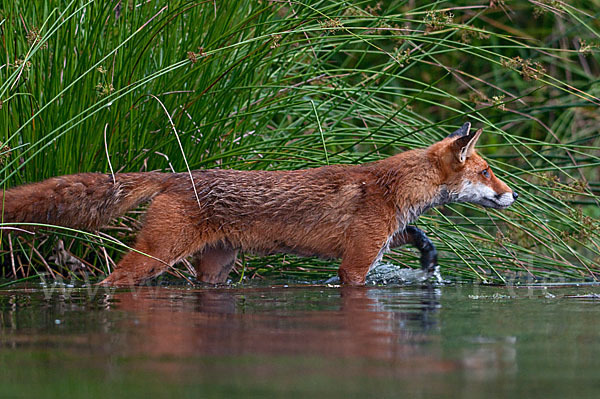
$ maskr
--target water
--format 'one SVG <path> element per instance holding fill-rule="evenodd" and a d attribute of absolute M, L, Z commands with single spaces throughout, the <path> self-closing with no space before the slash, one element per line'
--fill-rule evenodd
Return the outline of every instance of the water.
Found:
<path fill-rule="evenodd" d="M 422 284 L 428 282 L 439 284 L 445 283 L 441 275 L 440 267 L 436 266 L 434 270 L 431 274 L 426 272 L 421 269 L 412 269 L 388 263 L 379 263 L 377 266 L 370 270 L 366 276 L 365 285 L 407 285 Z M 323 282 L 326 285 L 340 285 L 340 280 L 338 276 L 334 276 Z"/>
<path fill-rule="evenodd" d="M 220 288 L 149 287 L 115 291 L 56 286 L 44 287 L 33 283 L 0 291 L 0 397 L 165 397 L 370 397 L 556 398 L 573 397 L 597 397 L 600 386 L 600 286 L 488 287 L 473 285 L 451 285 L 436 287 L 407 286 L 348 288 L 303 285 Z"/>

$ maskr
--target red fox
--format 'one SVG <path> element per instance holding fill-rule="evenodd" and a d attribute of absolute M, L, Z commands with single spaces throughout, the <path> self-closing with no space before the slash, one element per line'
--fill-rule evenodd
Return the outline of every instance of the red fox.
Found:
<path fill-rule="evenodd" d="M 198 280 L 215 284 L 225 281 L 240 250 L 263 254 L 286 253 L 327 258 L 342 258 L 338 274 L 343 284 L 362 285 L 370 268 L 377 263 L 388 249 L 409 243 L 421 250 L 421 266 L 431 272 L 437 261 L 435 247 L 423 232 L 410 224 L 429 208 L 454 202 L 468 202 L 499 209 L 509 207 L 518 195 L 495 176 L 485 161 L 473 149 L 483 129 L 471 133 L 469 122 L 444 139 L 426 148 L 410 150 L 385 159 L 360 165 L 336 165 L 292 171 L 247 171 L 208 169 L 182 173 L 143 172 L 110 174 L 86 173 L 51 178 L 41 182 L 16 187 L 3 192 L 3 221 L 15 223 L 39 223 L 94 230 L 142 203 L 149 202 L 144 224 L 137 237 L 134 249 L 126 254 L 115 269 L 101 284 L 108 285 L 137 285 L 159 275 L 182 258 L 193 255 Z"/>

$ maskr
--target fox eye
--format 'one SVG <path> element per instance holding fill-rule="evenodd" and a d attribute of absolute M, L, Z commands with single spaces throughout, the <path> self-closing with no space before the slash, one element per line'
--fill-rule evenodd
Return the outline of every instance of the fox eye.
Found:
<path fill-rule="evenodd" d="M 490 177 L 490 174 L 487 168 L 485 169 L 480 173 L 487 179 L 491 178 Z"/>

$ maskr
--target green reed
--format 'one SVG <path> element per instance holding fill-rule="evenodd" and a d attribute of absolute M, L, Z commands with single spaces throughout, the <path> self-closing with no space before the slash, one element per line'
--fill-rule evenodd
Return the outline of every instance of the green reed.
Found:
<path fill-rule="evenodd" d="M 425 146 L 447 135 L 468 119 L 485 130 L 480 149 L 497 174 L 521 194 L 518 203 L 506 212 L 454 205 L 429 212 L 417 222 L 433 239 L 440 252 L 440 263 L 446 276 L 496 282 L 529 277 L 596 279 L 599 272 L 599 190 L 600 140 L 598 131 L 600 26 L 597 1 L 520 3 L 497 1 L 474 5 L 470 2 L 413 2 L 334 1 L 14 1 L 4 1 L 0 10 L 0 166 L 4 188 L 63 174 L 92 171 L 111 172 L 157 170 L 180 172 L 198 168 L 295 169 L 327 164 L 370 162 L 406 149 Z M 79 278 L 83 270 L 63 266 L 55 255 L 58 239 L 86 272 L 98 277 L 111 269 L 139 226 L 141 209 L 116 221 L 104 233 L 84 234 L 59 230 L 18 235 L 3 229 L 2 275 L 23 278 L 38 273 Z M 287 256 L 260 258 L 248 256 L 241 258 L 235 272 L 246 277 L 280 275 L 308 280 L 323 278 L 336 271 L 333 263 Z M 411 267 L 418 266 L 416 254 L 408 248 L 389 255 L 390 261 Z M 181 273 L 192 274 L 184 264 L 177 267 Z"/>

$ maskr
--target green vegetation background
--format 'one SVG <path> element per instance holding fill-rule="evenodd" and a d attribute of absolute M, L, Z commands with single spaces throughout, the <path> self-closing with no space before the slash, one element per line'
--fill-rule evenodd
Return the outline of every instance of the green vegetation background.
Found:
<path fill-rule="evenodd" d="M 600 176 L 599 95 L 600 1 L 514 1 L 496 0 L 475 2 L 419 1 L 158 1 L 150 0 L 106 1 L 0 0 L 0 176 L 5 188 L 62 174 L 95 171 L 185 171 L 189 168 L 294 169 L 333 163 L 355 163 L 372 161 L 409 148 L 425 146 L 447 135 L 467 120 L 486 131 L 479 149 L 497 174 L 521 194 L 518 204 L 505 212 L 455 205 L 431 211 L 417 222 L 437 244 L 444 276 L 497 282 L 538 277 L 597 279 L 600 272 L 599 208 Z M 115 222 L 105 233 L 83 234 L 70 231 L 15 235 L 6 225 L 2 231 L 0 275 L 12 278 L 31 278 L 40 272 L 58 278 L 99 277 L 113 266 L 123 248 L 119 243 L 131 244 L 141 209 Z M 232 278 L 282 276 L 310 280 L 334 274 L 336 263 L 285 256 L 262 258 L 242 256 Z M 389 261 L 417 268 L 416 253 L 409 248 L 391 254 Z M 184 275 L 193 274 L 186 262 L 176 268 Z"/>

